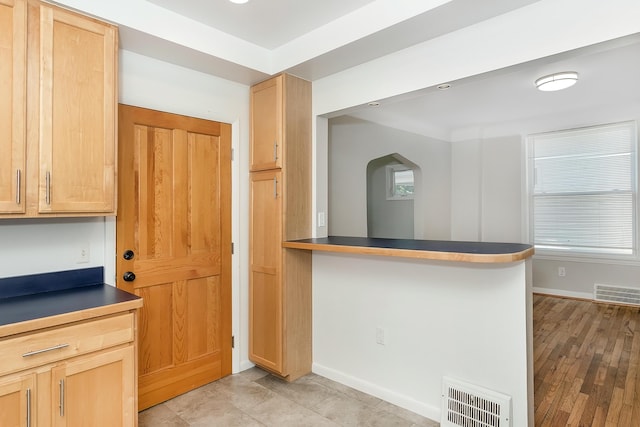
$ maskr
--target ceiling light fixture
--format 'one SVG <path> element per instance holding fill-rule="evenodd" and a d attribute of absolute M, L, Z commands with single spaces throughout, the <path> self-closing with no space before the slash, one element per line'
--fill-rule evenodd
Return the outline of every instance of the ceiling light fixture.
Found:
<path fill-rule="evenodd" d="M 450 88 L 451 88 L 451 84 L 445 83 L 446 84 L 441 84 L 437 86 L 437 89 L 442 90 L 446 90 Z"/>
<path fill-rule="evenodd" d="M 380 106 L 380 103 L 376 101 L 371 101 L 370 103 L 369 101 L 367 105 L 371 107 L 376 107 Z"/>
<path fill-rule="evenodd" d="M 537 88 L 542 91 L 555 91 L 564 89 L 574 85 L 578 79 L 578 73 L 573 71 L 562 72 L 556 73 L 538 78 L 535 82 Z"/>
<path fill-rule="evenodd" d="M 248 2 L 250 0 L 228 0 L 231 2 L 237 4 L 244 4 Z"/>

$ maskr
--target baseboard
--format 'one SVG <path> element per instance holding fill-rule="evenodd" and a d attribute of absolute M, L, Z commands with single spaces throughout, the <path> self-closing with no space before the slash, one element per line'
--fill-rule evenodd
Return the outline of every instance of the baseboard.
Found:
<path fill-rule="evenodd" d="M 240 362 L 239 370 L 234 372 L 234 373 L 238 373 L 252 368 L 256 365 L 250 361 L 248 359 Z"/>
<path fill-rule="evenodd" d="M 533 287 L 533 293 L 549 295 L 555 296 L 572 298 L 590 300 L 594 299 L 592 293 L 582 292 L 578 292 L 555 289 L 550 288 L 538 287 Z"/>
<path fill-rule="evenodd" d="M 330 368 L 314 363 L 312 366 L 312 372 L 316 374 L 363 392 L 381 399 L 395 405 L 435 421 L 440 421 L 441 411 L 440 407 L 425 404 L 405 395 L 400 394 L 394 391 Z"/>

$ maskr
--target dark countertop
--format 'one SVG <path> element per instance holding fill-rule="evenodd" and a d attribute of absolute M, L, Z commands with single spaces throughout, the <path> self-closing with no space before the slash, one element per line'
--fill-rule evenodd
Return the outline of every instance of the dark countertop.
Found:
<path fill-rule="evenodd" d="M 472 242 L 454 241 L 374 238 L 339 236 L 331 236 L 323 238 L 316 238 L 288 241 L 282 244 L 286 248 L 316 250 L 332 252 L 369 254 L 376 255 L 468 262 L 498 263 L 519 261 L 532 256 L 534 251 L 531 245 L 515 243 Z"/>
<path fill-rule="evenodd" d="M 68 289 L 0 299 L 0 325 L 4 325 L 21 322 L 83 310 L 140 299 L 138 297 L 106 284 L 93 285 Z"/>
<path fill-rule="evenodd" d="M 130 302 L 127 307 L 136 308 L 142 305 L 142 299 L 137 296 L 103 283 L 103 270 L 101 266 L 95 268 L 49 273 L 0 279 L 0 328 L 19 323 L 45 319 L 54 316 L 61 316 L 72 313 L 76 313 L 74 319 L 83 318 L 80 314 L 83 310 L 91 309 L 98 314 L 108 314 L 109 310 L 103 308 Z"/>

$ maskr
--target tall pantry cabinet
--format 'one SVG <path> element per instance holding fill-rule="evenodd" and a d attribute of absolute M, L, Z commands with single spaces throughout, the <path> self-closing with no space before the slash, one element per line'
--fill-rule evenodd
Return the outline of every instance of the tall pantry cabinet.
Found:
<path fill-rule="evenodd" d="M 291 382 L 311 371 L 311 251 L 282 248 L 282 241 L 311 237 L 311 83 L 285 73 L 251 87 L 250 202 L 250 332 L 249 359 L 257 365 Z"/>

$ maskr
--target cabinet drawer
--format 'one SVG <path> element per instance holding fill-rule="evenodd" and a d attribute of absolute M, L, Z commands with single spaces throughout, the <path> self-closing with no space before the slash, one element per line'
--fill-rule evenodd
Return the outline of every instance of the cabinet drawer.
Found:
<path fill-rule="evenodd" d="M 2 354 L 2 362 L 0 366 L 0 376 L 10 372 L 15 372 L 110 347 L 134 341 L 133 316 L 132 312 L 121 315 L 74 324 L 44 331 L 30 333 L 0 341 L 0 354 Z"/>

